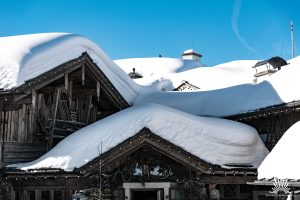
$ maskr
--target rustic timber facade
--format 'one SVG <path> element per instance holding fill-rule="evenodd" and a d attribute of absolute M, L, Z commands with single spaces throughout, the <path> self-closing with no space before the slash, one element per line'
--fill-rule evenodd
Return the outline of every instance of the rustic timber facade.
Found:
<path fill-rule="evenodd" d="M 9 164 L 34 160 L 49 150 L 58 142 L 68 135 L 85 126 L 129 106 L 110 81 L 97 65 L 92 60 L 87 53 L 83 53 L 81 56 L 57 67 L 35 78 L 25 82 L 25 84 L 10 90 L 0 90 L 0 167 L 2 168 Z"/>
<path fill-rule="evenodd" d="M 71 199 L 72 195 L 76 197 L 76 192 L 80 191 L 87 197 L 92 198 L 96 195 L 98 198 L 100 188 L 105 199 L 136 199 L 140 197 L 150 197 L 154 195 L 156 199 L 207 199 L 219 196 L 225 199 L 252 199 L 251 193 L 243 192 L 246 187 L 246 182 L 253 181 L 256 177 L 256 173 L 255 169 L 244 167 L 229 169 L 224 169 L 218 166 L 212 165 L 191 154 L 156 135 L 146 128 L 144 128 L 139 133 L 123 142 L 94 160 L 70 173 L 57 169 L 46 169 L 27 171 L 23 171 L 19 170 L 15 171 L 9 170 L 5 172 L 6 178 L 13 190 L 9 199 L 47 199 L 51 200 L 58 199 Z"/>

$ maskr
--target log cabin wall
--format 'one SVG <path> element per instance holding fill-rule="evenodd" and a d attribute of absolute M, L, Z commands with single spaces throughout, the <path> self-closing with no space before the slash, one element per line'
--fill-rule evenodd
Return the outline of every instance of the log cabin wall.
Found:
<path fill-rule="evenodd" d="M 0 166 L 1 168 L 9 164 L 17 162 L 23 162 L 31 160 L 38 158 L 41 154 L 45 152 L 44 143 L 36 141 L 35 123 L 35 119 L 34 115 L 36 114 L 31 102 L 31 95 L 28 95 L 19 102 L 14 100 L 13 96 L 2 98 L 0 96 L 0 105 L 2 105 L 0 109 Z"/>
<path fill-rule="evenodd" d="M 32 141 L 32 119 L 33 113 L 31 104 L 23 104 L 20 109 L 14 110 L 2 110 L 0 113 L 0 121 L 1 139 L 6 142 L 27 143 L 31 143 Z"/>

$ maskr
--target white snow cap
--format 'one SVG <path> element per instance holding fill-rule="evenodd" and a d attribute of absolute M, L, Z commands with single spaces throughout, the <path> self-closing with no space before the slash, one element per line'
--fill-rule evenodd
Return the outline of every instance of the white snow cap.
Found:
<path fill-rule="evenodd" d="M 146 86 L 151 86 L 158 89 L 164 89 L 164 91 L 168 91 L 172 90 L 182 84 L 182 81 L 187 81 L 192 84 L 200 88 L 199 91 L 203 91 L 219 89 L 244 84 L 254 84 L 254 77 L 255 69 L 251 68 L 253 67 L 257 61 L 253 60 L 241 60 L 229 62 L 211 67 L 199 67 L 187 70 L 180 72 L 175 72 L 148 77 L 133 80 L 138 84 Z M 185 60 L 185 62 L 191 61 L 193 60 Z"/>
<path fill-rule="evenodd" d="M 249 83 L 237 85 L 230 87 L 219 89 L 205 91 L 185 92 L 147 92 L 145 89 L 134 102 L 135 105 L 150 102 L 164 105 L 196 115 L 220 117 L 244 113 L 267 107 L 300 100 L 300 89 L 299 91 L 300 80 L 298 76 L 300 73 L 299 63 L 300 65 L 300 57 L 298 57 L 288 61 L 290 64 L 284 67 L 280 70 L 269 77 L 266 77 L 265 80 L 257 84 Z M 224 76 L 230 77 L 230 69 L 236 72 L 235 66 L 238 67 L 240 62 L 235 62 L 224 72 Z M 211 76 L 211 81 L 213 85 L 215 81 L 220 85 L 226 78 L 218 77 L 215 79 Z M 215 71 L 216 75 L 222 76 L 222 69 L 210 69 Z M 243 71 L 241 67 L 240 69 L 241 73 Z M 208 84 L 210 81 L 204 81 Z"/>
<path fill-rule="evenodd" d="M 193 49 L 188 49 L 184 51 L 183 54 L 183 55 L 186 54 L 195 54 L 199 55 L 201 54 L 197 52 Z"/>
<path fill-rule="evenodd" d="M 92 124 L 72 134 L 63 140 L 47 153 L 37 160 L 27 163 L 15 164 L 8 166 L 25 170 L 30 169 L 53 168 L 60 168 L 69 171 L 82 166 L 99 156 L 99 148 L 102 140 L 103 152 L 106 152 L 139 132 L 142 128 L 147 127 L 155 134 L 207 162 L 213 164 L 228 168 L 227 164 L 251 165 L 255 168 L 259 165 L 268 153 L 268 151 L 258 135 L 255 129 L 245 124 L 223 119 L 194 116 L 171 108 L 154 104 L 147 104 L 139 106 L 135 106 L 119 112 Z"/>
<path fill-rule="evenodd" d="M 45 33 L 43 34 L 38 34 L 4 37 L 0 38 L 0 88 L 9 89 L 16 87 L 31 79 L 64 63 L 80 56 L 83 52 L 87 52 L 92 59 L 108 78 L 127 102 L 131 105 L 137 105 L 147 103 L 155 103 L 165 105 L 186 112 L 197 115 L 213 116 L 218 117 L 244 113 L 266 107 L 294 101 L 300 100 L 300 93 L 299 89 L 300 81 L 298 74 L 300 74 L 300 56 L 289 61 L 290 65 L 286 66 L 271 76 L 264 79 L 264 81 L 258 84 L 251 83 L 254 73 L 251 67 L 256 61 L 236 61 L 213 67 L 200 67 L 191 60 L 185 61 L 181 59 L 163 58 L 155 58 L 133 59 L 124 60 L 124 65 L 129 67 L 128 73 L 132 71 L 135 62 L 139 67 L 142 62 L 143 67 L 141 75 L 144 75 L 146 69 L 151 68 L 151 73 L 156 73 L 151 80 L 141 86 L 132 81 L 126 73 L 122 70 L 94 43 L 88 39 L 78 35 L 67 33 Z M 183 80 L 187 81 L 191 80 L 190 83 L 200 87 L 200 91 L 192 92 L 160 92 L 161 89 L 170 89 L 176 85 L 181 84 Z M 143 80 L 136 79 L 138 83 L 143 83 Z M 140 74 L 138 66 L 135 71 Z"/>
<path fill-rule="evenodd" d="M 4 37 L 0 37 L 0 88 L 5 89 L 10 89 L 22 85 L 26 81 L 36 77 L 41 74 L 64 63 L 80 56 L 83 52 L 87 52 L 93 60 L 101 69 L 128 102 L 131 102 L 138 92 L 139 88 L 135 83 L 131 81 L 129 77 L 94 43 L 85 37 L 74 34 L 66 33 L 44 33 L 40 34 L 35 34 Z"/>
<path fill-rule="evenodd" d="M 258 169 L 258 179 L 269 179 L 274 178 L 283 179 L 287 179 L 300 180 L 300 162 L 298 158 L 299 157 L 300 147 L 299 143 L 300 141 L 300 121 L 296 123 L 291 127 L 287 130 L 270 153 L 261 164 Z"/>

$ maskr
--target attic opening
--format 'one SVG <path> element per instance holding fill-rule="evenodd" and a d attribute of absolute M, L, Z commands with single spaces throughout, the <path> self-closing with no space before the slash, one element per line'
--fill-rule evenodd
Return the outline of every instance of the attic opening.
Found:
<path fill-rule="evenodd" d="M 82 66 L 74 70 L 69 73 L 65 73 L 62 77 L 57 79 L 36 91 L 38 112 L 39 128 L 39 132 L 43 132 L 46 134 L 47 148 L 48 149 L 55 145 L 66 136 L 87 125 L 103 118 L 121 109 L 112 97 L 108 86 L 101 82 L 89 66 L 83 63 Z"/>

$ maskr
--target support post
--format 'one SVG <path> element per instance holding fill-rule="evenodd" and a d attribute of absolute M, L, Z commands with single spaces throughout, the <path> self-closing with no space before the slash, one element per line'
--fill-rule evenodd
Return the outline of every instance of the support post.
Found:
<path fill-rule="evenodd" d="M 68 73 L 65 73 L 64 77 L 65 83 L 65 89 L 68 93 L 69 85 L 68 87 L 69 82 Z"/>

